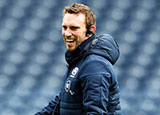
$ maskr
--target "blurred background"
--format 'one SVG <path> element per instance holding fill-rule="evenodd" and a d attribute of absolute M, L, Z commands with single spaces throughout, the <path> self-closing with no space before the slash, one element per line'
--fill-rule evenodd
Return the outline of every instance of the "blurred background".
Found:
<path fill-rule="evenodd" d="M 62 11 L 66 5 L 70 5 L 74 2 L 83 3 L 90 6 L 95 12 L 97 19 L 97 34 L 107 33 L 112 35 L 119 43 L 121 54 L 117 64 L 114 67 L 119 81 L 121 93 L 121 106 L 123 115 L 160 115 L 160 35 L 160 0 L 0 0 L 0 115 L 32 115 L 36 112 L 41 110 L 59 92 L 63 81 L 63 76 L 66 70 L 66 63 L 64 59 L 65 47 L 61 34 Z"/>

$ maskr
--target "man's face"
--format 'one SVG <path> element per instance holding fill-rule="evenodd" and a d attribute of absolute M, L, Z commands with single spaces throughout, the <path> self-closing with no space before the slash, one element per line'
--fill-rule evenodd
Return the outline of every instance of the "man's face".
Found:
<path fill-rule="evenodd" d="M 82 42 L 88 38 L 87 36 L 86 38 L 86 30 L 87 32 L 85 21 L 85 15 L 81 13 L 77 14 L 72 14 L 68 13 L 64 15 L 62 25 L 62 34 L 65 42 L 66 48 L 69 52 L 71 52 L 75 50 Z"/>

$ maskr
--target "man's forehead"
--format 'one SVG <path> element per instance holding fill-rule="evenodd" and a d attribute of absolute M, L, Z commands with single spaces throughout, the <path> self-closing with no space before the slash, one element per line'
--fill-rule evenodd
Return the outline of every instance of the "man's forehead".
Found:
<path fill-rule="evenodd" d="M 77 14 L 72 14 L 68 13 L 66 14 L 65 14 L 63 18 L 63 22 L 62 23 L 76 22 L 75 23 L 77 22 L 78 23 L 85 23 L 85 15 L 81 13 Z"/>

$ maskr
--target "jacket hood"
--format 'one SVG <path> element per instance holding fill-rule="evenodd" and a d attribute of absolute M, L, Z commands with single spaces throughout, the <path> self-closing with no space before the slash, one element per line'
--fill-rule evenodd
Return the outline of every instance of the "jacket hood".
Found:
<path fill-rule="evenodd" d="M 119 49 L 119 47 L 117 43 L 112 37 L 113 36 L 111 36 L 107 34 L 102 34 L 104 35 L 100 35 L 96 37 L 97 38 L 93 40 L 92 43 L 92 44 L 89 51 L 88 51 L 87 55 L 94 54 L 102 56 L 108 60 L 113 64 L 115 64 L 118 59 L 120 54 Z"/>

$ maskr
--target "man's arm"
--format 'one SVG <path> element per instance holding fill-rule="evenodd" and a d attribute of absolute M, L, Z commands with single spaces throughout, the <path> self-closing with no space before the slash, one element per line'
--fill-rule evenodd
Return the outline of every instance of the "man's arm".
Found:
<path fill-rule="evenodd" d="M 83 113 L 86 115 L 99 115 L 108 114 L 112 113 L 113 115 L 117 115 L 116 112 L 116 103 L 119 102 L 119 98 L 116 97 L 118 96 L 113 96 L 115 102 L 113 102 L 114 107 L 112 111 L 108 110 L 109 103 L 110 87 L 112 83 L 111 83 L 113 79 L 112 72 L 112 67 L 109 67 L 112 65 L 108 64 L 106 66 L 106 62 L 105 65 L 103 62 L 94 60 L 86 64 L 82 70 L 81 77 L 81 84 L 83 96 Z"/>
<path fill-rule="evenodd" d="M 54 115 L 60 115 L 59 110 L 59 105 L 60 97 L 59 99 L 60 95 L 61 94 L 57 95 L 56 95 L 55 99 L 50 101 L 48 105 L 41 110 L 41 111 L 36 113 L 35 115 L 52 115 L 53 111 L 54 113 Z"/>

